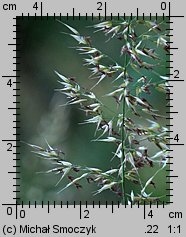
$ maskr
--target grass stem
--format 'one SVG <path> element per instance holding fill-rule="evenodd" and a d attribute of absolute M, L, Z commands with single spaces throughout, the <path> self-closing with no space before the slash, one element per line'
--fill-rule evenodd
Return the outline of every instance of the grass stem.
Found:
<path fill-rule="evenodd" d="M 122 172 L 122 202 L 124 205 L 127 200 L 126 193 L 126 186 L 125 171 L 126 167 L 125 166 L 125 150 L 127 134 L 126 135 L 125 124 L 126 110 L 125 93 L 126 88 L 123 93 L 122 110 L 123 117 L 122 120 L 122 129 L 121 133 L 122 147 L 122 156 L 121 160 Z M 126 79 L 126 75 L 127 71 L 128 61 L 127 53 L 125 53 L 124 62 L 124 82 Z M 130 20 L 129 18 L 128 27 L 127 36 L 127 40 L 125 41 L 128 41 L 129 30 L 130 26 Z"/>

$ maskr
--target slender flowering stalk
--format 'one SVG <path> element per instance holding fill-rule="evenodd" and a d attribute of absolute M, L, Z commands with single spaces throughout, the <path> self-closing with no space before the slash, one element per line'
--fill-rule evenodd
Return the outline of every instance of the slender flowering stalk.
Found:
<path fill-rule="evenodd" d="M 125 170 L 125 159 L 124 161 L 125 155 L 125 149 L 126 145 L 125 142 L 127 138 L 126 129 L 125 131 L 125 126 L 126 108 L 125 98 L 126 94 L 126 90 L 125 88 L 123 92 L 122 109 L 123 116 L 122 125 L 121 137 L 122 141 L 122 157 L 121 161 L 122 173 L 122 186 L 123 200 L 124 204 L 127 200 L 126 195 L 125 189 L 126 190 Z M 127 76 L 126 78 L 127 73 L 127 69 L 128 59 L 127 61 L 128 57 L 126 53 L 124 59 L 124 76 L 123 74 L 124 82 L 128 81 L 127 80 Z M 130 23 L 130 19 L 128 23 L 127 37 L 126 41 L 128 44 L 128 39 Z"/>
<path fill-rule="evenodd" d="M 167 162 L 168 152 L 168 129 L 162 125 L 165 118 L 158 109 L 155 108 L 153 102 L 153 94 L 158 93 L 167 93 L 169 90 L 168 76 L 162 75 L 162 67 L 165 67 L 166 58 L 161 56 L 169 51 L 169 47 L 166 29 L 164 21 L 159 22 L 155 21 L 132 19 L 129 18 L 125 19 L 121 18 L 108 21 L 103 21 L 99 22 L 93 26 L 93 33 L 100 32 L 105 35 L 108 41 L 113 41 L 121 46 L 116 59 L 94 45 L 94 40 L 88 36 L 83 35 L 75 28 L 65 23 L 61 22 L 62 26 L 68 30 L 64 34 L 74 39 L 77 44 L 73 47 L 80 54 L 84 56 L 83 66 L 90 68 L 90 78 L 95 81 L 94 85 L 90 88 L 86 88 L 79 83 L 78 79 L 64 75 L 57 71 L 55 72 L 59 79 L 59 83 L 61 87 L 57 90 L 66 96 L 68 100 L 65 106 L 71 106 L 78 105 L 82 111 L 84 111 L 87 117 L 81 124 L 91 124 L 95 125 L 95 142 L 104 142 L 115 145 L 115 149 L 111 160 L 116 159 L 117 165 L 106 171 L 99 168 L 81 166 L 65 160 L 64 153 L 53 148 L 47 143 L 47 148 L 43 148 L 35 145 L 29 144 L 37 155 L 52 162 L 56 167 L 46 172 L 48 173 L 53 172 L 60 177 L 56 185 L 59 186 L 63 179 L 67 178 L 69 182 L 66 186 L 59 189 L 58 194 L 71 186 L 75 186 L 78 190 L 82 188 L 81 180 L 86 179 L 88 183 L 94 183 L 99 187 L 92 195 L 96 195 L 107 190 L 114 192 L 120 198 L 122 203 L 152 202 L 162 198 L 154 196 L 152 189 L 156 190 L 156 184 L 154 180 L 165 167 Z M 97 96 L 97 88 L 103 83 L 109 83 L 110 87 L 109 91 L 101 97 Z M 112 98 L 116 104 L 116 110 L 103 103 L 103 97 Z M 149 177 L 145 181 L 142 174 L 145 167 L 151 170 Z M 139 191 L 134 191 L 131 184 L 136 184 Z M 122 61 L 123 65 L 118 62 Z"/>

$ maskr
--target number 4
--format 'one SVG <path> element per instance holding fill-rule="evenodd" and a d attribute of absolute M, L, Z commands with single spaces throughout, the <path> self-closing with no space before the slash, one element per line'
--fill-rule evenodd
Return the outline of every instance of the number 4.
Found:
<path fill-rule="evenodd" d="M 10 78 L 9 81 L 8 80 L 7 85 L 11 87 L 12 86 L 12 82 Z"/>
<path fill-rule="evenodd" d="M 151 209 L 150 212 L 149 211 L 148 216 L 152 218 L 153 217 L 153 213 Z"/>
<path fill-rule="evenodd" d="M 178 142 L 179 140 L 178 134 L 176 134 L 176 137 L 175 135 L 174 140 Z"/>
<path fill-rule="evenodd" d="M 38 3 L 36 1 L 33 6 L 33 7 L 36 11 L 38 8 Z"/>

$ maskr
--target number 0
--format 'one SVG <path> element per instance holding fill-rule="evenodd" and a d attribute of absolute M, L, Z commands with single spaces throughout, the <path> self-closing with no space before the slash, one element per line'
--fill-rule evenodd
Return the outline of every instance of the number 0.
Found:
<path fill-rule="evenodd" d="M 161 10 L 166 10 L 166 6 L 167 8 L 166 3 L 166 2 L 161 2 Z"/>
<path fill-rule="evenodd" d="M 20 210 L 20 218 L 25 218 L 25 210 Z"/>
<path fill-rule="evenodd" d="M 12 207 L 8 207 L 7 210 L 7 215 L 12 215 L 13 211 L 12 212 Z"/>

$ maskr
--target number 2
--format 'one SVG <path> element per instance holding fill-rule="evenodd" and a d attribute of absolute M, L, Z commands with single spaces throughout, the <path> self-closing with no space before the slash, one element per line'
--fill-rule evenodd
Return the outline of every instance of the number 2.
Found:
<path fill-rule="evenodd" d="M 147 231 L 146 233 L 158 233 L 158 225 L 147 225 L 148 230 Z"/>
<path fill-rule="evenodd" d="M 7 151 L 12 151 L 12 143 L 7 143 L 8 148 Z"/>
<path fill-rule="evenodd" d="M 84 210 L 85 216 L 84 214 L 84 218 L 89 218 L 89 210 L 85 209 L 87 210 Z"/>
<path fill-rule="evenodd" d="M 179 70 L 174 70 L 175 75 L 174 76 L 175 79 L 179 79 Z"/>
<path fill-rule="evenodd" d="M 102 10 L 102 2 L 97 2 L 98 7 L 97 10 Z"/>

